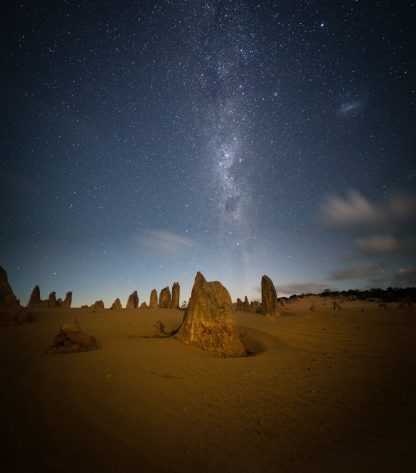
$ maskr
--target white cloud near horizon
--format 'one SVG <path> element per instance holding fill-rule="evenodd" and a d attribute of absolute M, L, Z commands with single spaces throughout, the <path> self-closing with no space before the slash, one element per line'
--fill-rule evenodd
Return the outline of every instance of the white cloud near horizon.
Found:
<path fill-rule="evenodd" d="M 369 256 L 383 256 L 400 254 L 402 255 L 415 250 L 416 248 L 416 237 L 412 236 L 407 236 L 400 238 L 394 236 L 390 234 L 377 234 L 379 235 L 374 235 L 364 238 L 360 238 L 355 241 L 355 248 L 362 254 Z"/>
<path fill-rule="evenodd" d="M 386 228 L 395 228 L 396 226 L 416 221 L 416 194 L 412 193 L 395 193 L 389 196 L 385 202 L 381 204 L 376 204 L 367 200 L 358 190 L 352 190 L 347 193 L 346 197 L 332 195 L 325 198 L 320 208 L 321 214 L 321 221 L 326 225 L 333 228 L 345 229 Z"/>
<path fill-rule="evenodd" d="M 394 252 L 398 250 L 399 246 L 399 242 L 396 238 L 389 234 L 381 234 L 379 235 L 373 235 L 367 238 L 360 238 L 355 241 L 355 246 L 361 253 L 366 254 L 386 254 Z"/>
<path fill-rule="evenodd" d="M 195 242 L 191 239 L 182 235 L 176 234 L 176 233 L 160 229 L 155 230 L 145 230 L 141 236 L 135 239 L 138 246 L 152 252 L 152 253 L 165 256 L 170 255 L 177 255 L 195 246 Z"/>

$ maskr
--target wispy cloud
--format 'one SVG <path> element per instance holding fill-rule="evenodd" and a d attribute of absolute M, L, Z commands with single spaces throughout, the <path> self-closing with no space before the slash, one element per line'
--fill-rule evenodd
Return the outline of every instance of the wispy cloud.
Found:
<path fill-rule="evenodd" d="M 321 206 L 321 221 L 326 225 L 333 228 L 344 229 L 375 229 L 383 230 L 416 222 L 416 194 L 412 193 L 397 193 L 393 194 L 382 204 L 378 204 L 371 202 L 367 199 L 357 190 L 351 190 L 345 197 L 335 196 L 327 196 L 324 200 Z"/>
<path fill-rule="evenodd" d="M 164 230 L 159 229 L 157 230 L 145 230 L 138 238 L 134 239 L 139 247 L 158 255 L 168 255 L 175 256 L 195 246 L 195 242 L 188 237 Z"/>
<path fill-rule="evenodd" d="M 361 253 L 369 255 L 374 254 L 378 255 L 383 254 L 388 254 L 397 251 L 399 246 L 398 239 L 389 234 L 382 234 L 380 235 L 374 235 L 367 238 L 361 238 L 356 240 L 355 245 L 356 247 Z"/>
<path fill-rule="evenodd" d="M 372 278 L 378 274 L 379 268 L 376 264 L 364 263 L 356 267 L 343 268 L 334 270 L 330 272 L 330 276 L 332 280 L 346 280 L 361 279 Z"/>
<path fill-rule="evenodd" d="M 360 238 L 355 241 L 355 248 L 362 254 L 369 256 L 398 255 L 398 254 L 402 255 L 414 251 L 416 248 L 416 237 L 408 236 L 399 238 L 389 234 L 377 234 L 379 235 L 374 235 L 364 238 Z"/>

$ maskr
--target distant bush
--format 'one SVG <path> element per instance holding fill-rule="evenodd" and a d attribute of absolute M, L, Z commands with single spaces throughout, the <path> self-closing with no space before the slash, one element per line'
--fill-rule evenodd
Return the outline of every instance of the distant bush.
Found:
<path fill-rule="evenodd" d="M 331 291 L 330 289 L 326 289 L 319 295 L 322 297 L 341 297 L 350 300 L 371 301 L 378 300 L 384 303 L 391 302 L 399 302 L 404 301 L 414 303 L 416 302 L 416 287 L 402 288 L 395 288 L 389 287 L 385 289 L 376 288 L 365 290 Z"/>

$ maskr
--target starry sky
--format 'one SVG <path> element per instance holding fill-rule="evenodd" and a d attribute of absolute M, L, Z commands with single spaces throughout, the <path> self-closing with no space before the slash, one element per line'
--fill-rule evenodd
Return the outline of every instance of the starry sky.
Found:
<path fill-rule="evenodd" d="M 416 5 L 413 1 L 208 1 L 51 0 L 47 1 L 5 1 L 0 19 L 1 50 L 0 263 L 7 271 L 16 295 L 26 304 L 33 286 L 39 283 L 43 299 L 54 289 L 59 298 L 72 289 L 75 306 L 101 299 L 108 305 L 118 296 L 124 304 L 129 293 L 137 288 L 141 302 L 149 298 L 150 290 L 181 282 L 181 300 L 188 299 L 196 271 L 202 271 L 209 280 L 220 280 L 234 297 L 258 298 L 261 275 L 268 274 L 274 281 L 280 295 L 336 289 L 416 285 L 416 165 L 415 154 L 416 106 L 415 35 Z"/>

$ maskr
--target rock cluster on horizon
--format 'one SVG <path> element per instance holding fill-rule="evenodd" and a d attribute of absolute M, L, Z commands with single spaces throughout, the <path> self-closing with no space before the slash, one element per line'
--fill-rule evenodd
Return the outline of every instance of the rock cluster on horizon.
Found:
<path fill-rule="evenodd" d="M 56 299 L 56 292 L 54 291 L 50 293 L 47 300 L 41 300 L 40 289 L 37 284 L 33 289 L 26 308 L 34 309 L 45 308 L 57 308 L 70 309 L 72 302 L 72 292 L 68 291 L 64 300 L 60 299 Z"/>
<path fill-rule="evenodd" d="M 263 275 L 261 283 L 262 301 L 262 313 L 265 315 L 272 316 L 279 315 L 279 311 L 277 295 L 275 287 L 272 280 L 267 276 Z"/>
<path fill-rule="evenodd" d="M 95 302 L 95 303 L 88 307 L 91 309 L 100 310 L 101 310 L 105 308 L 104 303 L 102 300 L 99 300 Z"/>
<path fill-rule="evenodd" d="M 235 307 L 237 311 L 254 312 L 260 312 L 261 310 L 261 306 L 260 302 L 256 301 L 249 302 L 247 295 L 246 297 L 245 295 L 244 302 L 239 298 L 237 298 L 236 302 Z"/>
<path fill-rule="evenodd" d="M 159 300 L 159 307 L 162 308 L 170 308 L 171 306 L 172 301 L 171 294 L 169 287 L 165 287 L 160 291 Z"/>
<path fill-rule="evenodd" d="M 202 274 L 198 272 L 195 279 L 190 300 L 184 316 L 184 322 L 177 334 L 177 338 L 184 343 L 194 345 L 204 350 L 214 352 L 219 355 L 233 357 L 244 356 L 246 352 L 240 338 L 236 322 L 231 298 L 226 288 L 219 281 L 207 282 Z"/>
<path fill-rule="evenodd" d="M 129 295 L 128 300 L 126 305 L 126 309 L 137 309 L 139 304 L 139 298 L 137 292 L 137 290 L 136 290 L 131 294 Z"/>
<path fill-rule="evenodd" d="M 88 335 L 82 332 L 76 319 L 72 319 L 63 325 L 56 336 L 52 345 L 49 349 L 44 352 L 50 354 L 75 352 L 93 350 L 99 348 L 96 341 L 95 337 L 91 335 Z"/>
<path fill-rule="evenodd" d="M 151 291 L 150 298 L 149 308 L 152 309 L 157 309 L 158 307 L 158 299 L 157 290 L 155 289 L 154 289 Z"/>

